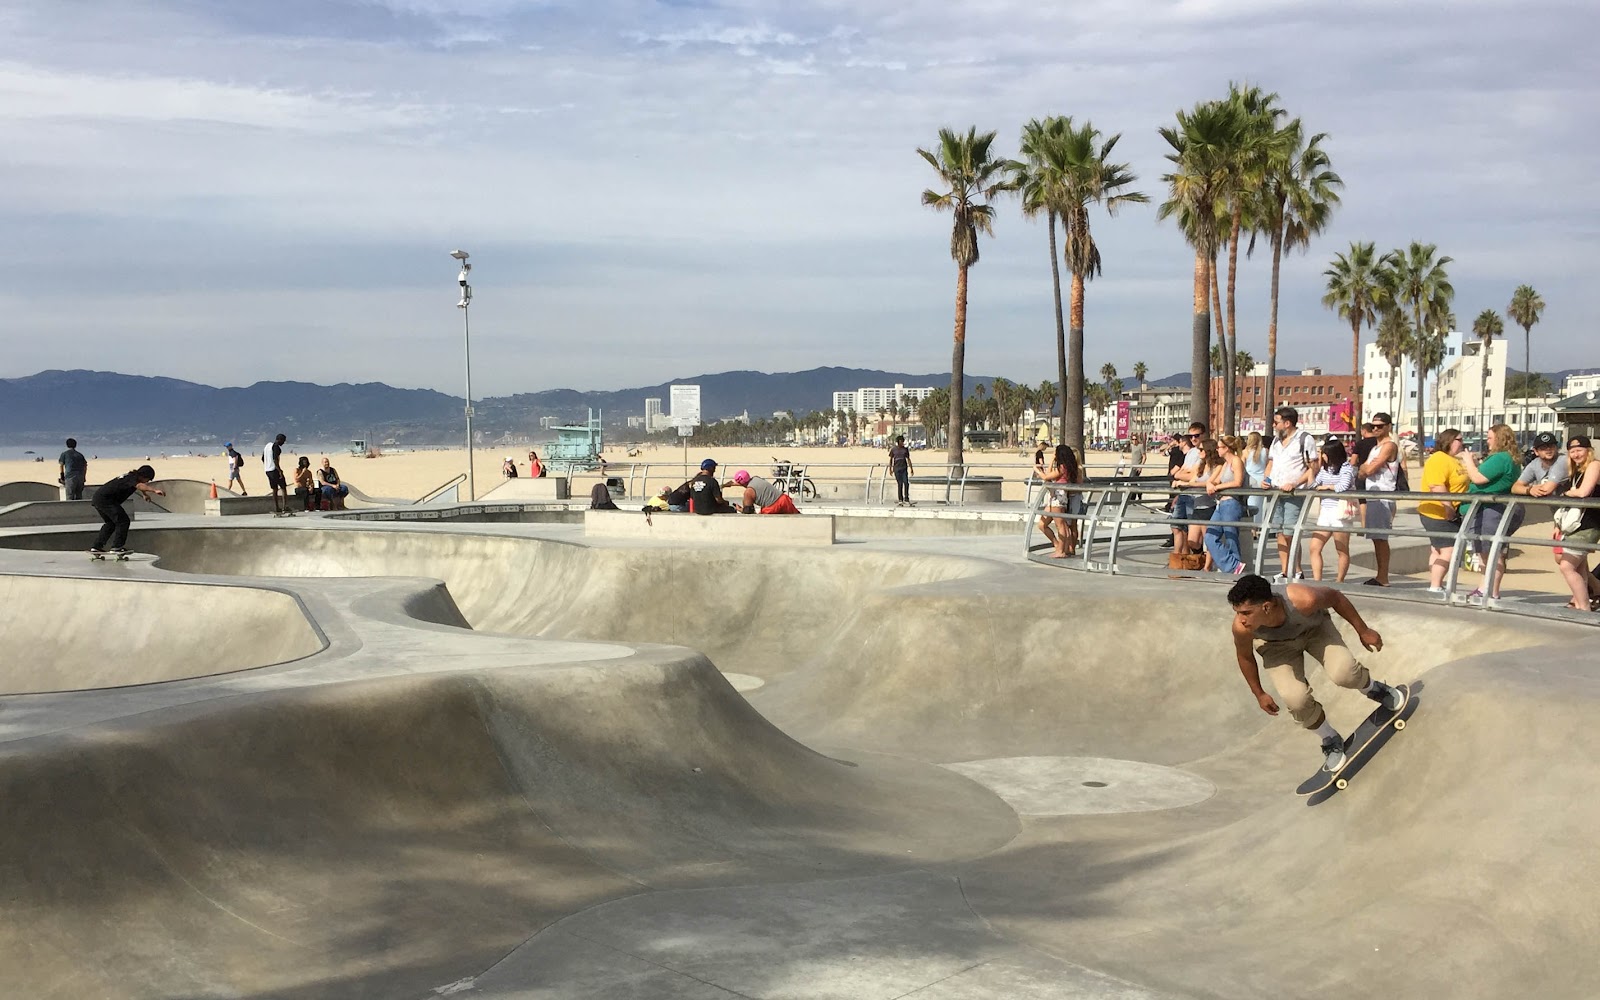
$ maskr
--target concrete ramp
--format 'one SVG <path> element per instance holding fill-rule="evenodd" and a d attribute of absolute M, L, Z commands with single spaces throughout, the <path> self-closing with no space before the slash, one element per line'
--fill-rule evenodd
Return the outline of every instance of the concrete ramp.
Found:
<path fill-rule="evenodd" d="M 319 651 L 325 643 L 293 595 L 263 589 L 133 580 L 0 575 L 0 634 L 11 642 L 12 653 L 0 660 L 0 695 L 127 686 L 211 675 L 292 661 Z M 107 574 L 120 572 L 122 563 L 96 563 Z"/>
<path fill-rule="evenodd" d="M 16 481 L 0 484 L 0 507 L 20 503 L 58 500 L 62 498 L 61 490 L 58 484 L 26 481 Z"/>

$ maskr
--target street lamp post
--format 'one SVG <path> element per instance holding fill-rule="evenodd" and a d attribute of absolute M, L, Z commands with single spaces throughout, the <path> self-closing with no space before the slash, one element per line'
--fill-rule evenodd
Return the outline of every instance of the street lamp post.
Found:
<path fill-rule="evenodd" d="M 456 306 L 462 311 L 464 327 L 465 365 L 466 387 L 465 415 L 468 464 L 467 471 L 468 501 L 475 501 L 475 486 L 473 466 L 473 444 L 472 421 L 474 410 L 472 403 L 470 347 L 470 329 L 469 308 L 472 296 L 472 290 L 468 280 L 471 264 L 466 262 L 470 255 L 466 251 L 458 249 L 451 252 L 450 256 L 460 262 L 461 269 L 457 277 L 461 296 Z"/>

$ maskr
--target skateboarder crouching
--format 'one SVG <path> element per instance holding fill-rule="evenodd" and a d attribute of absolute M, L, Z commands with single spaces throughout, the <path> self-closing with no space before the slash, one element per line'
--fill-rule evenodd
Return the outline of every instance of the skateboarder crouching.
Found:
<path fill-rule="evenodd" d="M 1371 677 L 1346 646 L 1328 612 L 1336 611 L 1354 628 L 1365 650 L 1381 651 L 1382 637 L 1367 625 L 1345 595 L 1332 588 L 1295 583 L 1272 584 L 1257 574 L 1242 575 L 1227 594 L 1234 613 L 1232 633 L 1240 671 L 1262 710 L 1276 716 L 1280 708 L 1261 686 L 1255 655 L 1259 653 L 1267 675 L 1297 724 L 1318 734 L 1324 758 L 1324 769 L 1334 773 L 1346 764 L 1345 740 L 1329 723 L 1305 678 L 1305 654 L 1310 653 L 1338 686 L 1357 689 L 1392 712 L 1399 709 L 1405 702 L 1404 693 Z"/>
<path fill-rule="evenodd" d="M 97 556 L 104 555 L 108 546 L 113 553 L 124 553 L 131 520 L 122 506 L 135 492 L 165 496 L 164 491 L 149 485 L 155 478 L 153 467 L 143 465 L 99 487 L 92 496 L 91 504 L 104 521 L 89 554 Z"/>

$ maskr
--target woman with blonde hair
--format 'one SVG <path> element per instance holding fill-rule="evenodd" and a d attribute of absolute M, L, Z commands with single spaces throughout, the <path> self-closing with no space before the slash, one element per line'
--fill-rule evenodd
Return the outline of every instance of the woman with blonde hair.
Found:
<path fill-rule="evenodd" d="M 1243 520 L 1244 508 L 1238 497 L 1223 492 L 1244 486 L 1248 482 L 1243 460 L 1239 454 L 1241 443 L 1238 437 L 1225 435 L 1216 440 L 1216 450 L 1223 464 L 1222 468 L 1209 478 L 1206 485 L 1207 494 L 1216 498 L 1216 506 L 1211 518 L 1213 525 L 1206 527 L 1203 540 L 1208 557 L 1216 571 L 1238 575 L 1243 573 L 1245 568 L 1239 545 L 1239 530 L 1236 526 L 1219 523 Z"/>
<path fill-rule="evenodd" d="M 1491 427 L 1488 438 L 1489 452 L 1479 461 L 1469 449 L 1461 453 L 1461 464 L 1469 481 L 1468 494 L 1508 495 L 1519 476 L 1521 464 L 1516 455 L 1517 447 L 1515 433 L 1508 425 L 1498 424 Z M 1499 531 L 1507 504 L 1484 501 L 1477 508 L 1470 528 L 1474 551 L 1483 559 L 1487 560 L 1493 536 Z M 1505 547 L 1503 545 L 1495 566 L 1484 566 L 1485 582 L 1470 592 L 1467 599 L 1482 598 L 1486 592 L 1491 599 L 1498 599 L 1505 566 Z M 1506 524 L 1505 535 L 1509 537 L 1520 525 L 1522 509 L 1517 507 L 1510 523 Z"/>
<path fill-rule="evenodd" d="M 1460 515 L 1455 501 L 1427 500 L 1418 504 L 1418 512 L 1429 540 L 1430 550 L 1429 573 L 1429 593 L 1443 594 L 1443 582 L 1451 560 L 1459 526 Z M 1439 432 L 1434 449 L 1424 465 L 1420 492 L 1446 494 L 1465 494 L 1469 482 L 1458 457 L 1463 447 L 1460 429 L 1450 428 Z"/>
<path fill-rule="evenodd" d="M 1575 434 L 1567 441 L 1567 456 L 1571 475 L 1564 485 L 1563 496 L 1574 499 L 1600 499 L 1600 463 L 1595 460 L 1591 439 L 1587 435 Z M 1588 571 L 1589 548 L 1574 550 L 1563 543 L 1557 565 L 1570 588 L 1573 600 L 1567 607 L 1577 610 L 1595 610 L 1594 580 Z M 1589 546 L 1600 544 L 1600 508 L 1583 509 L 1577 530 L 1561 533 L 1562 543 L 1576 542 Z"/>
<path fill-rule="evenodd" d="M 1262 488 L 1268 450 L 1264 447 L 1261 432 L 1251 431 L 1246 439 L 1242 449 L 1239 453 L 1247 479 L 1246 485 L 1257 489 Z M 1264 499 L 1256 495 L 1249 498 L 1248 505 L 1253 518 L 1258 517 Z"/>

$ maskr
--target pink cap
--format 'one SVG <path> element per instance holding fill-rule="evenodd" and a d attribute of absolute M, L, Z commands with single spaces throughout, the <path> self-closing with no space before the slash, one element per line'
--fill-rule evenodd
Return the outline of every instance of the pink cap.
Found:
<path fill-rule="evenodd" d="M 733 481 L 740 486 L 748 485 L 751 478 L 750 472 L 744 470 L 740 470 L 733 476 Z"/>

